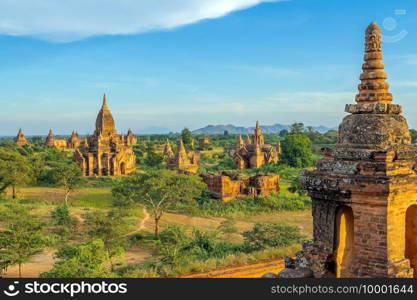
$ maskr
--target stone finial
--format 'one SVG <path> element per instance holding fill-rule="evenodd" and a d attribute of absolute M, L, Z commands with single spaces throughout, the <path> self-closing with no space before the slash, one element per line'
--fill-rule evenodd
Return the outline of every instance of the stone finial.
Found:
<path fill-rule="evenodd" d="M 382 49 L 381 45 L 382 43 L 381 30 L 376 23 L 372 22 L 367 28 L 365 34 L 365 46 L 364 63 L 362 66 L 363 71 L 360 77 L 361 82 L 358 86 L 359 93 L 356 96 L 356 102 L 365 104 L 370 103 L 380 103 L 389 104 L 392 100 L 392 94 L 388 92 L 389 85 L 386 81 L 387 75 L 384 71 L 384 65 L 382 61 Z"/>

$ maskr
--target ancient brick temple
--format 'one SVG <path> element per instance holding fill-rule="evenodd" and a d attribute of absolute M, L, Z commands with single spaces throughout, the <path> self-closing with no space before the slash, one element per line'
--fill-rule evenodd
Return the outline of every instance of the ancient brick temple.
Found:
<path fill-rule="evenodd" d="M 15 141 L 17 145 L 23 147 L 21 146 L 29 145 L 29 143 L 25 137 L 21 128 L 20 128 L 17 135 L 15 139 Z"/>
<path fill-rule="evenodd" d="M 81 141 L 77 132 L 73 131 L 71 137 L 68 139 L 57 139 L 53 133 L 52 129 L 51 128 L 46 139 L 45 144 L 46 146 L 50 147 L 54 147 L 61 150 L 71 149 L 75 149 L 79 146 Z"/>
<path fill-rule="evenodd" d="M 73 131 L 70 137 L 67 141 L 67 148 L 71 149 L 75 149 L 79 147 L 81 143 L 81 140 L 78 133 L 75 131 Z"/>
<path fill-rule="evenodd" d="M 324 151 L 325 157 L 317 162 L 315 171 L 303 171 L 300 178 L 302 186 L 312 198 L 313 230 L 314 237 L 313 244 L 308 247 L 320 255 L 309 256 L 309 265 L 316 277 L 325 276 L 326 271 L 333 273 L 338 277 L 417 277 L 417 149 L 412 146 L 407 122 L 401 114 L 401 106 L 393 103 L 382 61 L 381 42 L 381 29 L 373 22 L 366 30 L 364 63 L 355 104 L 346 105 L 346 112 L 350 114 L 345 117 L 339 127 L 339 140 L 335 148 Z"/>
<path fill-rule="evenodd" d="M 279 194 L 279 175 L 257 175 L 250 177 L 243 177 L 239 172 L 225 171 L 221 172 L 211 173 L 206 173 L 201 175 L 202 179 L 207 185 L 208 189 L 212 194 L 213 198 L 219 199 L 225 202 L 233 200 L 239 197 L 249 197 L 247 196 L 255 197 L 259 195 L 268 195 L 272 193 Z"/>
<path fill-rule="evenodd" d="M 198 139 L 198 145 L 199 149 L 203 150 L 208 148 L 210 145 L 210 141 L 209 137 L 205 137 L 207 136 L 203 137 L 202 137 Z"/>
<path fill-rule="evenodd" d="M 279 161 L 280 151 L 280 145 L 275 146 L 264 143 L 264 137 L 258 121 L 255 126 L 254 135 L 251 137 L 248 136 L 245 143 L 240 135 L 238 138 L 237 143 L 235 147 L 231 153 L 233 157 L 235 163 L 239 169 L 256 168 L 261 167 L 266 164 L 276 163 Z"/>
<path fill-rule="evenodd" d="M 74 158 L 81 168 L 85 176 L 125 175 L 134 171 L 136 167 L 136 158 L 132 146 L 132 139 L 128 136 L 118 135 L 115 127 L 115 123 L 112 115 L 107 105 L 106 97 L 104 94 L 103 103 L 96 120 L 96 128 L 93 135 L 86 138 L 81 143 L 79 147 L 75 151 Z"/>
<path fill-rule="evenodd" d="M 183 172 L 196 173 L 199 167 L 200 157 L 199 153 L 195 151 L 189 151 L 187 152 L 184 146 L 182 139 L 179 139 L 177 145 L 177 149 L 174 154 L 168 141 L 165 146 L 164 153 L 166 160 L 168 169 L 178 170 Z"/>
<path fill-rule="evenodd" d="M 126 137 L 128 141 L 128 142 L 130 145 L 134 145 L 137 144 L 137 138 L 133 133 L 131 129 L 129 129 Z"/>

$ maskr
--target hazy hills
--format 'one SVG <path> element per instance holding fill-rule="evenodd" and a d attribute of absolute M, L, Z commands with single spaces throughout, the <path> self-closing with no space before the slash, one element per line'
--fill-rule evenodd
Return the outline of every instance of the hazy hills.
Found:
<path fill-rule="evenodd" d="M 226 125 L 208 125 L 202 128 L 192 131 L 192 133 L 197 134 L 223 134 L 226 130 L 231 134 L 249 134 L 253 133 L 254 127 L 245 127 L 235 126 L 231 124 Z M 291 125 L 276 124 L 272 125 L 268 125 L 260 126 L 264 134 L 265 133 L 278 133 L 284 129 L 289 130 L 290 126 Z M 336 128 L 331 128 L 324 126 L 313 126 L 314 129 L 322 133 L 323 133 Z"/>

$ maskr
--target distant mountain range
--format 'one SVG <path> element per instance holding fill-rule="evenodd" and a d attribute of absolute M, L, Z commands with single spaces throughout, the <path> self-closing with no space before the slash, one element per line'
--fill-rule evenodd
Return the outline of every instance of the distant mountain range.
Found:
<path fill-rule="evenodd" d="M 202 128 L 192 131 L 193 134 L 222 134 L 226 131 L 231 134 L 249 134 L 253 133 L 254 127 L 245 127 L 235 126 L 231 124 L 226 125 L 208 125 Z M 272 133 L 278 133 L 284 129 L 289 130 L 291 126 L 289 125 L 277 124 L 272 125 L 268 125 L 260 126 L 263 133 L 271 134 Z M 338 128 L 332 128 L 324 126 L 313 126 L 314 129 L 322 133 L 333 130 Z"/>

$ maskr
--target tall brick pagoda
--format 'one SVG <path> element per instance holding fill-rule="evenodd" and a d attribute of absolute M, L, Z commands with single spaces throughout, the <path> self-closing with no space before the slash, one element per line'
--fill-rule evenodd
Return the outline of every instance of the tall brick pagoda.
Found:
<path fill-rule="evenodd" d="M 401 114 L 402 110 L 400 105 L 392 104 L 392 97 L 382 61 L 381 40 L 381 31 L 377 24 L 371 23 L 366 30 L 364 63 L 355 104 L 346 105 L 347 115 L 339 126 L 339 140 L 335 148 L 323 150 L 325 157 L 317 162 L 315 171 L 303 171 L 300 177 L 301 184 L 312 199 L 313 228 L 314 242 L 303 251 L 309 262 L 309 266 L 315 277 L 324 277 L 326 272 L 341 277 L 417 277 L 417 149 L 412 146 L 407 122 Z"/>

